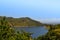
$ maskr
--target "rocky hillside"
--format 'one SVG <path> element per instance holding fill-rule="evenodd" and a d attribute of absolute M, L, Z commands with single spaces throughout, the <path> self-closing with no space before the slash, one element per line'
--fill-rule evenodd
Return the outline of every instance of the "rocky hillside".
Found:
<path fill-rule="evenodd" d="M 28 17 L 17 18 L 9 17 L 5 17 L 8 22 L 14 26 L 18 26 L 16 27 L 23 26 L 21 27 L 28 26 L 39 26 L 43 25 L 39 22 Z M 4 17 L 0 16 L 0 20 Z"/>

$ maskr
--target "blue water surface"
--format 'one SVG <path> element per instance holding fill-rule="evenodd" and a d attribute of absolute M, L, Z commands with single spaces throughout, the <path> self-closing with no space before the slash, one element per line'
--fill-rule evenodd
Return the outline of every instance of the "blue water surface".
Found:
<path fill-rule="evenodd" d="M 16 27 L 15 29 L 18 31 L 23 30 L 27 32 L 33 33 L 32 36 L 33 38 L 36 37 L 43 35 L 45 35 L 48 31 L 45 27 L 41 26 L 39 27 Z"/>

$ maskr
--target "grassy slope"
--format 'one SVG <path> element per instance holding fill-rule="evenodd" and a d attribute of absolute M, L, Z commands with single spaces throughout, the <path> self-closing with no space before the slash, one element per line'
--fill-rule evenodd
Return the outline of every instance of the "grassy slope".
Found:
<path fill-rule="evenodd" d="M 6 20 L 10 23 L 15 26 L 38 26 L 43 25 L 41 23 L 30 18 L 26 17 L 18 18 L 6 17 Z M 0 20 L 4 17 L 0 16 Z"/>

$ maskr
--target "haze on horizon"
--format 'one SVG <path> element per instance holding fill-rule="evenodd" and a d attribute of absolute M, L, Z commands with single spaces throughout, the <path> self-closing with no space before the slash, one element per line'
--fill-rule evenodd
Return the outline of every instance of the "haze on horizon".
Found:
<path fill-rule="evenodd" d="M 45 23 L 45 22 L 50 23 L 48 22 L 53 22 L 54 23 L 55 22 L 60 23 L 60 0 L 0 0 L 0 16 L 4 16 L 13 17 L 29 17 L 33 19 L 38 20 Z"/>

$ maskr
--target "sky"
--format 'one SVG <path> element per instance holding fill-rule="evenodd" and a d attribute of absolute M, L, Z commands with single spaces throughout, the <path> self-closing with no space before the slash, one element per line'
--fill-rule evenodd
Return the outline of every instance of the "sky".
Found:
<path fill-rule="evenodd" d="M 29 17 L 36 20 L 43 22 L 59 22 L 60 20 L 60 0 L 0 0 L 0 16 L 14 17 L 16 18 L 23 17 Z"/>

